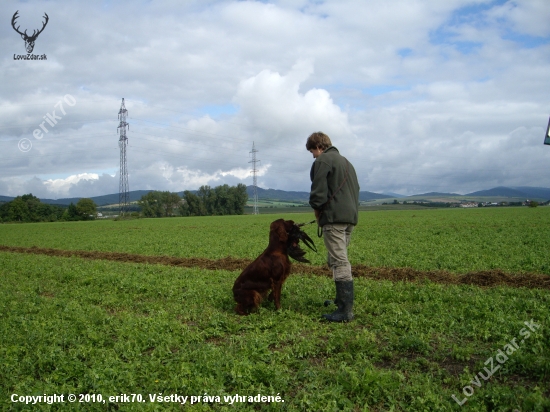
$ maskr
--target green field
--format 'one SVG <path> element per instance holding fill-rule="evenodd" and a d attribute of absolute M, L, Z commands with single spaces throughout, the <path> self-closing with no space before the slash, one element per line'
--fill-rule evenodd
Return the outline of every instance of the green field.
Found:
<path fill-rule="evenodd" d="M 0 406 L 5 410 L 182 410 L 180 403 L 150 401 L 150 395 L 188 396 L 184 409 L 194 411 L 221 410 L 360 411 L 550 411 L 550 290 L 502 287 L 482 288 L 472 286 L 356 279 L 355 320 L 348 324 L 332 324 L 319 321 L 325 310 L 321 303 L 335 293 L 331 278 L 303 274 L 290 276 L 282 291 L 282 310 L 276 312 L 272 303 L 265 302 L 258 313 L 243 318 L 234 314 L 231 287 L 240 271 L 212 270 L 5 252 L 0 252 Z M 351 263 L 380 267 L 409 267 L 425 271 L 443 269 L 457 274 L 497 268 L 518 276 L 522 273 L 550 274 L 548 243 L 550 236 L 550 208 L 415 210 L 362 212 L 350 246 Z M 0 245 L 218 259 L 226 256 L 254 259 L 267 245 L 269 222 L 282 216 L 302 223 L 311 220 L 311 214 L 236 216 L 0 225 Z M 88 402 L 27 405 L 10 401 L 16 395 L 88 394 Z M 326 251 L 311 225 L 306 230 L 317 243 L 319 254 L 307 253 L 313 265 L 323 265 Z M 140 394 L 145 402 L 124 402 L 120 394 Z M 484 368 L 490 368 L 489 358 L 494 364 L 492 377 Z M 106 403 L 92 402 L 100 393 Z M 516 338 L 517 348 L 507 345 Z M 236 394 L 242 397 L 230 405 Z"/>
<path fill-rule="evenodd" d="M 363 264 L 376 267 L 409 267 L 420 270 L 443 269 L 457 273 L 498 268 L 513 273 L 528 272 L 550 274 L 549 250 L 550 246 L 550 208 L 529 208 L 408 210 L 360 212 L 360 221 L 354 232 L 350 249 L 350 259 L 353 264 Z M 314 217 L 310 213 L 279 214 L 151 219 L 141 219 L 126 221 L 103 220 L 91 222 L 71 222 L 0 225 L 0 245 L 45 247 L 72 250 L 90 250 L 184 257 L 201 257 L 215 259 L 227 256 L 243 258 L 254 258 L 266 247 L 270 222 L 281 217 L 299 222 L 309 222 Z M 304 227 L 319 247 L 319 254 L 307 253 L 313 264 L 325 264 L 326 254 L 322 240 L 317 239 L 315 224 Z"/>

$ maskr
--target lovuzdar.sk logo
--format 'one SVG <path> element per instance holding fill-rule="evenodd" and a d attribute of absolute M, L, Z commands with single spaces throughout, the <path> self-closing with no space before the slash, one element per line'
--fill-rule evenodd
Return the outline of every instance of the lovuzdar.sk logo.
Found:
<path fill-rule="evenodd" d="M 42 28 L 38 30 L 34 29 L 33 34 L 29 36 L 26 29 L 24 32 L 19 31 L 20 26 L 16 26 L 16 21 L 18 17 L 18 11 L 16 11 L 12 17 L 11 24 L 13 28 L 22 38 L 25 42 L 25 47 L 28 55 L 14 55 L 14 60 L 46 60 L 47 56 L 44 54 L 40 55 L 36 55 L 32 54 L 35 44 L 36 40 L 40 34 L 44 29 L 48 23 L 49 19 L 48 15 L 45 12 L 43 18 L 46 20 L 41 24 L 43 24 Z"/>

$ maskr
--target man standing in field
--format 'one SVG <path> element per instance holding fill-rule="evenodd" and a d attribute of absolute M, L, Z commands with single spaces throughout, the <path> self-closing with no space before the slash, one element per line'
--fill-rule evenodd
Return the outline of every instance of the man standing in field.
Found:
<path fill-rule="evenodd" d="M 323 314 L 324 319 L 334 322 L 346 322 L 353 319 L 354 285 L 347 250 L 350 242 L 351 234 L 358 221 L 359 187 L 358 180 L 354 168 L 349 161 L 340 154 L 336 147 L 332 146 L 330 138 L 322 132 L 317 132 L 310 135 L 306 143 L 306 149 L 311 152 L 315 160 L 312 166 L 310 174 L 312 183 L 309 203 L 314 210 L 317 221 L 324 237 L 324 242 L 328 252 L 327 262 L 332 271 L 336 289 L 336 298 L 332 301 L 325 301 L 325 307 L 332 303 L 337 304 L 337 310 L 330 314 Z"/>

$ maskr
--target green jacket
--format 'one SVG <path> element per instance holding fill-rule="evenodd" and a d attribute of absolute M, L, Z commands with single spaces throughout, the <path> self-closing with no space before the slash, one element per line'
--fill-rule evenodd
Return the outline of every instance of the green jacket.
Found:
<path fill-rule="evenodd" d="M 336 147 L 331 146 L 318 156 L 312 166 L 310 174 L 312 183 L 309 203 L 313 209 L 322 211 L 319 221 L 320 226 L 330 223 L 346 223 L 356 225 L 358 221 L 359 192 L 360 188 L 354 167 L 340 154 Z M 346 180 L 340 189 L 338 190 L 345 178 Z M 335 196 L 328 202 L 335 192 Z M 346 179 L 346 171 L 347 169 L 348 175 Z"/>

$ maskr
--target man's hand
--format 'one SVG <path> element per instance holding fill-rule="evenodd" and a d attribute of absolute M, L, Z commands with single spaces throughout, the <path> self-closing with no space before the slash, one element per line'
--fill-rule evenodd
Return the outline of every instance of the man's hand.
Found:
<path fill-rule="evenodd" d="M 321 211 L 316 209 L 314 209 L 316 219 L 317 223 L 319 223 L 319 219 L 321 214 Z"/>

